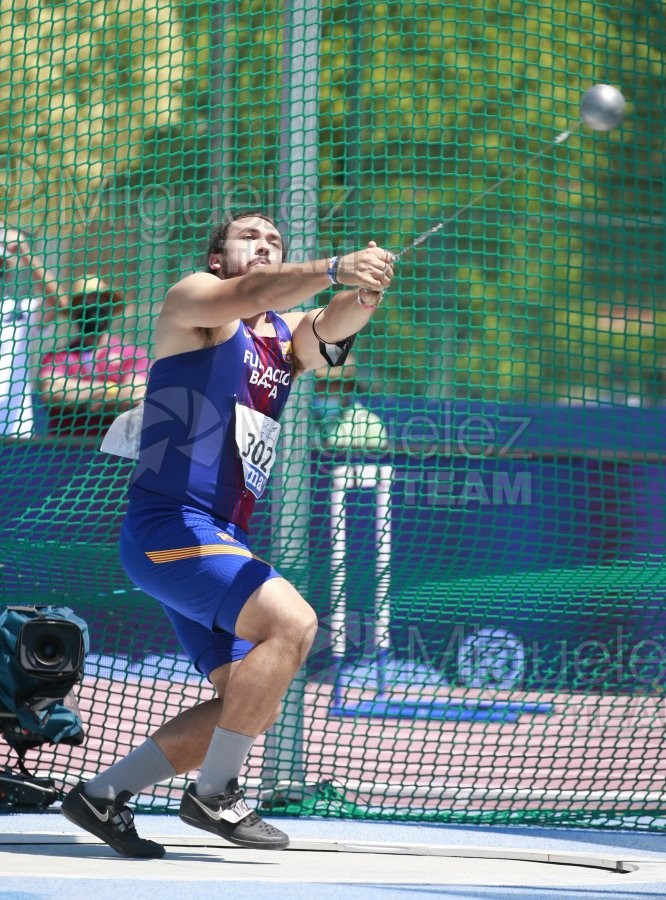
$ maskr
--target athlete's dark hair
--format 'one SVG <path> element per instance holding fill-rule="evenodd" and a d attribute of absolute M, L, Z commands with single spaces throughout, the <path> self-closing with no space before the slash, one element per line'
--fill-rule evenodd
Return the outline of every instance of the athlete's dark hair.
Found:
<path fill-rule="evenodd" d="M 212 253 L 224 253 L 226 243 L 229 229 L 232 223 L 243 218 L 259 218 L 269 223 L 279 230 L 278 226 L 274 219 L 260 209 L 256 209 L 249 208 L 239 210 L 226 218 L 212 233 L 210 237 L 206 258 L 206 267 L 208 272 L 214 274 L 213 270 L 208 266 L 208 259 Z M 282 260 L 286 260 L 287 252 L 287 247 L 283 239 Z"/>

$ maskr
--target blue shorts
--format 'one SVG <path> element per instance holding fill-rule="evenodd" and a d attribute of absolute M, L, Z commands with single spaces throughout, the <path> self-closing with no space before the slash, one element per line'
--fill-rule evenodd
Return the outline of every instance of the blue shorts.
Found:
<path fill-rule="evenodd" d="M 252 553 L 246 533 L 236 526 L 194 507 L 156 500 L 130 500 L 120 539 L 120 554 L 125 571 L 136 586 L 160 602 L 173 625 L 183 648 L 198 670 L 207 676 L 217 667 L 244 658 L 254 645 L 236 636 L 235 627 L 239 613 L 251 594 L 265 582 L 280 575 L 275 569 Z"/>

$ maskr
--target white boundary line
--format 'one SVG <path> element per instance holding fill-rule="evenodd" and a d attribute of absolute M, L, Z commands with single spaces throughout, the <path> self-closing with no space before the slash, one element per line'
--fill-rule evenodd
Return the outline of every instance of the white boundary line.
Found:
<path fill-rule="evenodd" d="M 517 848 L 491 848 L 484 846 L 449 846 L 429 844 L 395 843 L 296 838 L 291 841 L 287 851 L 333 852 L 363 854 L 399 855 L 479 859 L 494 859 L 599 868 L 619 873 L 636 872 L 646 860 L 618 858 L 608 854 L 603 856 L 588 853 L 551 850 L 532 850 Z M 87 834 L 25 833 L 0 833 L 0 845 L 10 846 L 69 845 L 97 845 L 103 842 Z M 202 841 L 201 836 L 169 836 L 151 835 L 151 839 L 156 840 L 168 847 L 189 846 L 201 847 Z M 206 847 L 221 847 L 228 851 L 246 852 L 241 848 L 235 847 L 222 839 L 207 835 L 205 841 Z"/>

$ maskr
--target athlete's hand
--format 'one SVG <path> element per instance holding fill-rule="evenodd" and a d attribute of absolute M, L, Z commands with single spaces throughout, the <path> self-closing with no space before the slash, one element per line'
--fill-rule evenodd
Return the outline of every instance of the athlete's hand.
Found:
<path fill-rule="evenodd" d="M 365 249 L 340 257 L 336 276 L 339 283 L 349 286 L 355 286 L 371 291 L 380 291 L 385 289 L 390 285 L 393 275 L 393 255 L 387 250 L 379 247 L 372 240 Z"/>

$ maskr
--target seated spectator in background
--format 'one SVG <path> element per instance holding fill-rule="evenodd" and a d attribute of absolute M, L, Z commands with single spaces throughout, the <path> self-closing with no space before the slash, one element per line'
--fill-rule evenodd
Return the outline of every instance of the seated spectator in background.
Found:
<path fill-rule="evenodd" d="M 313 406 L 315 418 L 320 422 L 320 436 L 322 448 L 333 450 L 363 450 L 376 452 L 386 450 L 388 446 L 388 436 L 385 428 L 379 417 L 364 406 L 357 395 L 358 388 L 356 362 L 354 357 L 351 353 L 344 366 L 324 367 L 315 371 L 314 400 Z"/>
<path fill-rule="evenodd" d="M 62 437 L 77 436 L 98 437 L 106 430 L 116 416 L 141 402 L 145 392 L 149 363 L 147 350 L 123 342 L 121 337 L 110 332 L 113 317 L 123 307 L 123 298 L 99 278 L 89 277 L 73 284 L 71 303 L 71 326 L 74 331 L 65 350 L 44 355 L 39 376 L 40 395 L 49 412 L 49 435 Z"/>
<path fill-rule="evenodd" d="M 33 395 L 37 387 L 38 359 L 53 339 L 57 314 L 68 307 L 69 298 L 60 292 L 55 277 L 45 269 L 42 260 L 33 254 L 27 238 L 17 230 L 5 229 L 4 223 L 0 220 L 0 276 L 2 283 L 0 294 L 0 437 L 28 439 L 34 434 L 34 416 Z M 24 267 L 29 272 L 34 292 L 28 297 L 19 300 L 19 270 Z"/>

